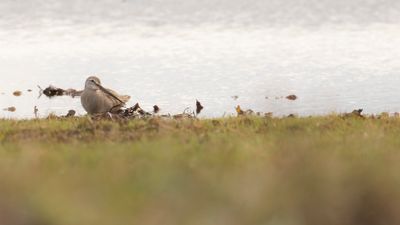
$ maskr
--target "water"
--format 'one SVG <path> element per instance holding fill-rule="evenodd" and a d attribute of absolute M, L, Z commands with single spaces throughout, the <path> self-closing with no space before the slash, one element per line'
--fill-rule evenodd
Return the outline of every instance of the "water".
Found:
<path fill-rule="evenodd" d="M 363 108 L 367 113 L 392 112 L 400 111 L 400 100 L 396 90 L 400 84 L 400 2 L 393 0 L 338 0 L 334 1 L 300 0 L 148 0 L 144 1 L 134 0 L 117 1 L 109 0 L 64 1 L 60 0 L 1 0 L 0 5 L 0 109 L 15 105 L 17 112 L 0 111 L 0 117 L 13 118 L 32 118 L 34 105 L 39 108 L 39 115 L 45 116 L 53 112 L 59 115 L 65 114 L 69 109 L 75 109 L 80 115 L 84 114 L 79 98 L 64 97 L 49 99 L 44 97 L 38 98 L 38 85 L 45 87 L 50 84 L 63 88 L 82 89 L 85 78 L 94 74 L 101 78 L 104 86 L 132 96 L 130 105 L 139 102 L 144 109 L 150 110 L 154 104 L 158 104 L 164 113 L 179 113 L 199 99 L 205 107 L 202 116 L 215 117 L 233 113 L 236 105 L 256 111 L 271 112 L 277 115 L 289 114 L 310 115 L 350 111 L 356 108 Z M 294 102 L 280 97 L 295 93 L 300 98 Z M 17 98 L 11 94 L 16 90 L 23 90 L 23 95 Z M 232 99 L 235 95 L 240 97 L 236 100 Z"/>

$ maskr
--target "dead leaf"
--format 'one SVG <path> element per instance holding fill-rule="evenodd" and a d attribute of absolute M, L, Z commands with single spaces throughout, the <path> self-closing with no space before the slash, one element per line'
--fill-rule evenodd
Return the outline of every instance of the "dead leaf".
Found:
<path fill-rule="evenodd" d="M 14 91 L 13 94 L 14 96 L 18 96 L 17 97 L 22 95 L 22 92 L 20 91 Z"/>
<path fill-rule="evenodd" d="M 198 100 L 196 100 L 196 114 L 200 114 L 200 113 L 203 109 L 204 108 Z"/>
<path fill-rule="evenodd" d="M 231 97 L 234 98 L 232 99 L 236 100 L 240 97 L 236 95 Z"/>
<path fill-rule="evenodd" d="M 296 95 L 290 95 L 286 97 L 286 99 L 294 101 L 295 100 L 298 98 Z"/>
<path fill-rule="evenodd" d="M 245 115 L 245 113 L 241 108 L 239 104 L 235 109 L 239 117 L 240 116 Z"/>

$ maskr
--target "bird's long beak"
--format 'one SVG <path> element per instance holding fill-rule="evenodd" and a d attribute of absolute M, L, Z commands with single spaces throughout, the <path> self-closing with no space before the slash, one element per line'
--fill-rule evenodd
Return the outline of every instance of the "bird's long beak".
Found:
<path fill-rule="evenodd" d="M 93 82 L 94 84 L 100 88 L 100 90 L 101 90 L 112 97 L 116 100 L 119 101 L 119 102 L 124 104 L 124 102 L 119 98 L 110 92 L 102 86 L 101 85 L 96 83 L 97 82 Z"/>

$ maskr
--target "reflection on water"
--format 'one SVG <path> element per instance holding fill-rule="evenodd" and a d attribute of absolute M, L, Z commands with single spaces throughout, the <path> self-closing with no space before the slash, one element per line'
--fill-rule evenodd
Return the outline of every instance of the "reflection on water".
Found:
<path fill-rule="evenodd" d="M 315 1 L 311 0 L 295 1 L 290 0 L 274 1 L 253 0 L 249 2 L 244 0 L 188 1 L 169 0 L 165 1 L 113 1 L 109 0 L 93 1 L 62 1 L 34 0 L 30 2 L 5 0 L 0 3 L 0 78 L 0 108 L 16 106 L 16 112 L 0 111 L 0 117 L 33 118 L 35 105 L 42 117 L 52 112 L 63 114 L 74 108 L 79 114 L 84 114 L 79 98 L 61 97 L 52 99 L 38 98 L 37 85 L 44 87 L 50 84 L 63 88 L 81 89 L 88 75 L 98 75 L 105 86 L 132 96 L 131 105 L 138 102 L 149 111 L 155 103 L 166 113 L 179 113 L 199 99 L 205 107 L 203 116 L 221 116 L 225 113 L 233 113 L 236 105 L 255 110 L 280 114 L 296 113 L 302 115 L 349 111 L 355 108 L 364 108 L 367 113 L 386 111 L 400 111 L 400 101 L 397 95 L 397 88 L 400 84 L 399 67 L 400 44 L 399 3 L 390 0 L 382 1 Z M 296 93 L 299 99 L 292 102 L 278 97 Z M 24 92 L 18 97 L 12 96 L 15 89 Z"/>

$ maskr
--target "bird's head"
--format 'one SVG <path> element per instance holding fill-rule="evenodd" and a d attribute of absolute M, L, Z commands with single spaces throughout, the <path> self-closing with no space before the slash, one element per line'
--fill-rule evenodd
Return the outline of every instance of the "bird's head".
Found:
<path fill-rule="evenodd" d="M 87 78 L 85 84 L 85 89 L 97 90 L 100 89 L 101 83 L 100 79 L 97 77 L 95 76 L 91 76 Z"/>

